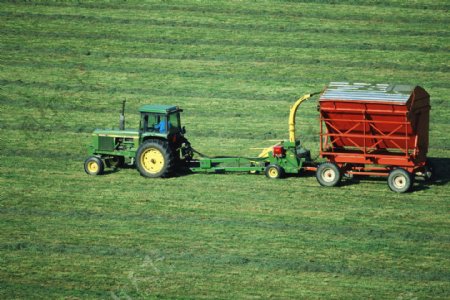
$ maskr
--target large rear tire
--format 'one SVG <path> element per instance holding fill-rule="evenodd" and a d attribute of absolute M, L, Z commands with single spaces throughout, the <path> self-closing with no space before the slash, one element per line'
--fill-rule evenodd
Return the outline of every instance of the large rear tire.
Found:
<path fill-rule="evenodd" d="M 137 168 L 141 175 L 145 177 L 154 178 L 162 177 L 162 178 L 170 176 L 173 170 L 174 164 L 174 159 L 173 154 L 167 142 L 159 140 L 148 140 L 143 143 L 139 148 L 136 154 L 136 162 Z"/>
<path fill-rule="evenodd" d="M 388 180 L 388 185 L 391 190 L 398 193 L 402 193 L 406 192 L 410 190 L 413 184 L 413 178 L 411 174 L 405 170 L 401 168 L 398 168 L 393 170 L 389 173 Z"/>
<path fill-rule="evenodd" d="M 316 173 L 316 177 L 320 185 L 330 187 L 338 185 L 342 177 L 342 175 L 339 169 L 336 164 L 327 162 L 328 163 L 323 163 L 318 166 Z"/>

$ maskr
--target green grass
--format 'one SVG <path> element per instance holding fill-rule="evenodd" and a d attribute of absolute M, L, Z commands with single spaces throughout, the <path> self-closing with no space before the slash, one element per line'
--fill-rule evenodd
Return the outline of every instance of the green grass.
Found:
<path fill-rule="evenodd" d="M 217 298 L 398 299 L 448 298 L 450 294 L 450 261 L 449 180 L 450 164 L 449 61 L 450 39 L 448 1 L 186 1 L 41 1 L 35 2 L 3 1 L 0 7 L 0 153 L 0 298 L 5 299 L 55 298 L 76 299 Z M 184 108 L 183 121 L 194 148 L 211 155 L 254 155 L 259 152 L 250 148 L 269 146 L 272 139 L 286 138 L 288 108 L 301 94 L 321 90 L 329 81 L 347 81 L 420 84 L 431 94 L 430 155 L 438 165 L 438 182 L 431 184 L 417 182 L 412 193 L 398 195 L 390 191 L 384 179 L 346 180 L 340 188 L 321 188 L 313 176 L 295 176 L 272 182 L 263 176 L 243 174 L 181 176 L 163 180 L 143 179 L 133 167 L 95 177 L 86 175 L 82 169 L 92 129 L 117 127 L 121 100 L 127 99 L 127 128 L 138 125 L 137 107 L 147 103 L 175 104 Z M 316 102 L 305 102 L 298 114 L 298 129 L 306 145 L 316 157 L 318 150 Z"/>

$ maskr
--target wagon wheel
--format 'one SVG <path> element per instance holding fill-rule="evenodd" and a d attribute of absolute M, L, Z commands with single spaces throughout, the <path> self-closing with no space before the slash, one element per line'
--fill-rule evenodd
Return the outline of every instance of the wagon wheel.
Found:
<path fill-rule="evenodd" d="M 265 176 L 271 179 L 278 179 L 283 177 L 284 176 L 284 172 L 283 168 L 277 165 L 268 165 L 265 169 Z"/>
<path fill-rule="evenodd" d="M 92 156 L 85 160 L 84 167 L 85 172 L 90 175 L 99 175 L 103 173 L 104 169 L 104 165 L 103 161 L 99 158 L 95 156 Z"/>
<path fill-rule="evenodd" d="M 158 177 L 168 177 L 171 173 L 174 166 L 174 159 L 173 154 L 166 142 L 158 140 L 150 140 L 143 143 L 139 148 L 136 155 L 136 162 L 137 168 L 141 175 L 145 177 L 155 178 Z"/>
<path fill-rule="evenodd" d="M 411 174 L 405 170 L 401 168 L 399 168 L 392 170 L 389 174 L 388 178 L 388 182 L 389 188 L 393 191 L 398 193 L 402 193 L 406 192 L 410 190 L 413 184 L 413 178 Z"/>
<path fill-rule="evenodd" d="M 339 169 L 336 164 L 327 162 L 320 165 L 317 169 L 316 173 L 316 177 L 319 183 L 323 186 L 329 186 L 329 187 L 338 185 L 342 177 L 342 175 Z"/>

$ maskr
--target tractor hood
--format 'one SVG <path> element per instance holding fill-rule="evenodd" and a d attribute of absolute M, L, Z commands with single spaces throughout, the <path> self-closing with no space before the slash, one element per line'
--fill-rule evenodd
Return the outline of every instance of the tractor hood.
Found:
<path fill-rule="evenodd" d="M 139 131 L 136 129 L 127 130 L 109 129 L 97 129 L 92 133 L 95 135 L 101 136 L 116 137 L 138 137 L 139 135 Z"/>

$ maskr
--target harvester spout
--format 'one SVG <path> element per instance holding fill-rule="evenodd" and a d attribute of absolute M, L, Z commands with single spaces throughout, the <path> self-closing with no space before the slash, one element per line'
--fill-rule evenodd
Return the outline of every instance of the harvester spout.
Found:
<path fill-rule="evenodd" d="M 313 96 L 322 93 L 322 90 L 321 92 L 317 92 L 309 94 L 304 95 L 297 100 L 291 108 L 290 110 L 289 121 L 289 141 L 293 143 L 295 142 L 295 121 L 296 113 L 300 104 L 308 99 Z"/>

